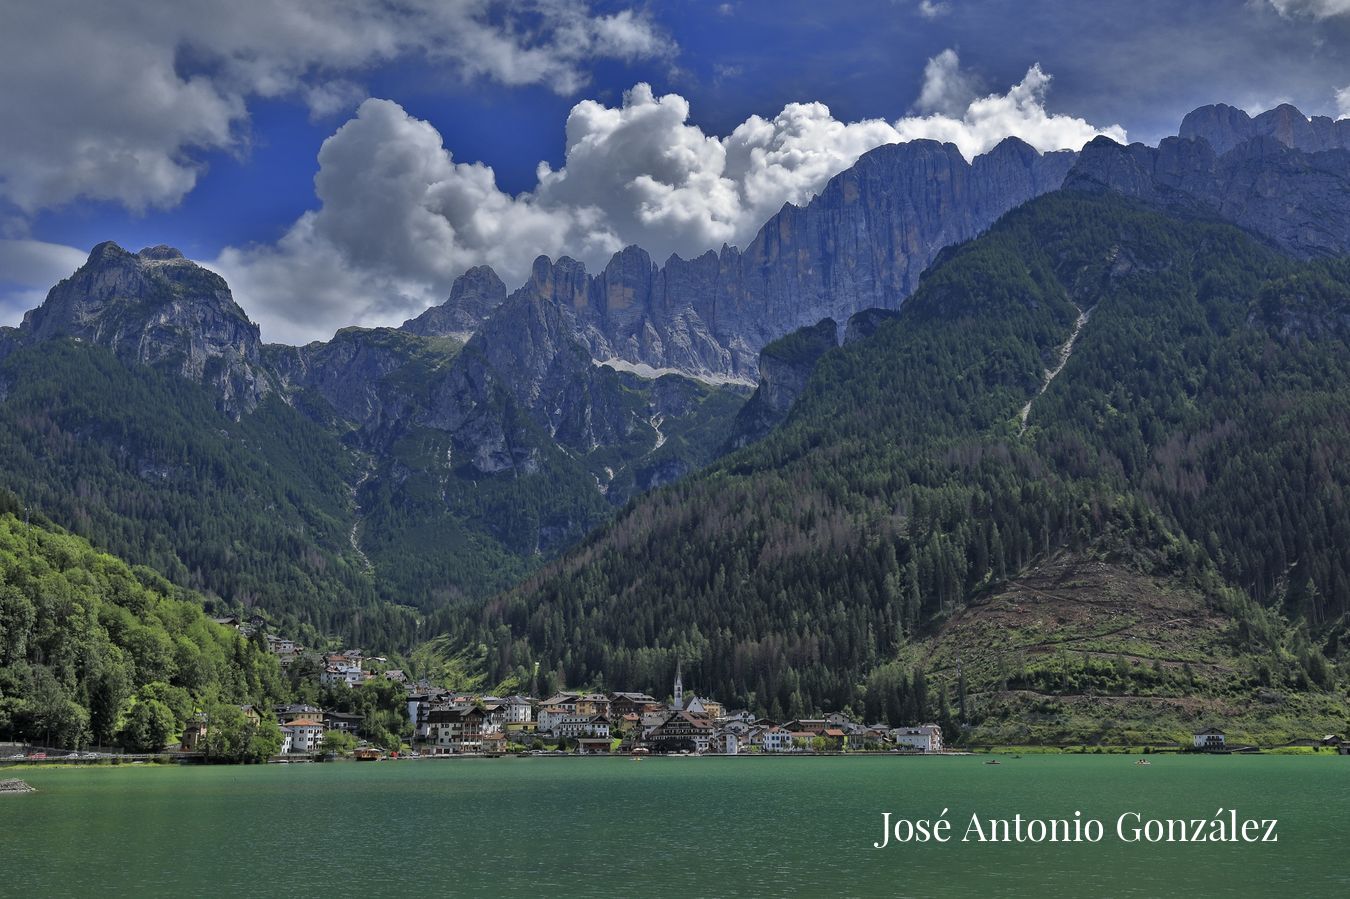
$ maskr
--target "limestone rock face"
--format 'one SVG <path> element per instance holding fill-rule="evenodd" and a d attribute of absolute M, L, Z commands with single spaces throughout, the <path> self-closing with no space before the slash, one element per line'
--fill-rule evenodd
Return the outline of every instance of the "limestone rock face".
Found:
<path fill-rule="evenodd" d="M 264 360 L 289 398 L 301 390 L 312 390 L 325 400 L 340 417 L 359 426 L 367 446 L 410 417 L 422 393 L 417 384 L 424 367 L 418 364 L 427 352 L 427 339 L 395 329 L 351 327 L 338 331 L 330 341 L 312 343 L 302 347 L 271 345 L 264 348 Z M 445 347 L 436 347 L 448 357 L 459 347 L 455 341 L 448 340 Z"/>
<path fill-rule="evenodd" d="M 489 474 L 513 468 L 529 474 L 537 469 L 539 449 L 552 443 L 585 454 L 599 447 L 627 441 L 643 421 L 627 404 L 616 386 L 602 383 L 615 374 L 594 365 L 585 346 L 574 337 L 574 325 L 564 308 L 522 291 L 510 298 L 470 340 L 431 391 L 429 405 L 417 414 L 417 424 L 453 434 L 457 447 L 480 473 Z"/>
<path fill-rule="evenodd" d="M 675 255 L 658 267 L 642 249 L 632 246 L 617 254 L 599 275 L 589 275 L 576 260 L 539 258 L 525 291 L 571 309 L 581 338 L 596 359 L 617 359 L 709 377 L 754 381 L 758 375 L 758 352 L 772 340 L 827 317 L 842 321 L 864 308 L 895 309 L 917 285 L 919 276 L 943 247 L 972 238 L 1013 207 L 1060 186 L 1075 159 L 1072 151 L 1044 154 L 1011 137 L 969 164 L 954 145 L 922 140 L 880 147 L 862 156 L 854 166 L 832 179 L 817 197 L 802 207 L 787 205 L 766 223 L 743 252 L 729 246 L 687 261 Z"/>
<path fill-rule="evenodd" d="M 42 306 L 27 313 L 20 328 L 19 343 L 33 343 L 60 337 L 76 338 L 108 348 L 124 360 L 159 367 L 218 390 L 222 408 L 236 415 L 251 410 L 273 387 L 260 362 L 260 332 L 234 301 L 224 279 L 188 260 L 176 249 L 158 245 L 133 255 L 110 241 L 94 247 L 86 264 L 51 290 Z"/>

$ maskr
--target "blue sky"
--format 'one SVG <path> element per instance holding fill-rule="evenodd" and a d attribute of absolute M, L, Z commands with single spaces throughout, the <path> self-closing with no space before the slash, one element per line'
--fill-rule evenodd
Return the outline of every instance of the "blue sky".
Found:
<path fill-rule="evenodd" d="M 971 156 L 1006 130 L 1049 150 L 1102 132 L 1155 143 L 1197 105 L 1223 101 L 1254 111 L 1291 101 L 1307 114 L 1350 115 L 1350 52 L 1350 0 L 1253 0 L 1226 2 L 926 0 L 622 3 L 550 0 L 503 4 L 480 0 L 412 0 L 395 8 L 385 0 L 297 0 L 284 9 L 266 0 L 117 0 L 95 7 L 77 0 L 53 0 L 37 9 L 15 9 L 0 40 L 0 112 L 12 126 L 0 131 L 0 323 L 11 323 L 95 243 L 110 238 L 131 248 L 166 242 L 223 271 L 268 338 L 296 341 L 323 336 L 344 323 L 392 323 L 445 295 L 450 279 L 469 265 L 487 261 L 518 280 L 535 252 L 570 253 L 595 267 L 619 244 L 638 241 L 660 255 L 744 242 L 768 210 L 805 199 L 870 145 L 919 135 L 954 140 Z M 982 112 L 967 105 L 988 95 L 1000 100 Z"/>

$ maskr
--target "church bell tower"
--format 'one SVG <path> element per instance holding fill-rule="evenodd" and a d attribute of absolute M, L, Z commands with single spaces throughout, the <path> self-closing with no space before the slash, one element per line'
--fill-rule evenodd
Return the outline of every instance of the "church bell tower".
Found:
<path fill-rule="evenodd" d="M 683 710 L 683 689 L 680 663 L 678 659 L 673 688 L 673 705 L 676 710 Z"/>

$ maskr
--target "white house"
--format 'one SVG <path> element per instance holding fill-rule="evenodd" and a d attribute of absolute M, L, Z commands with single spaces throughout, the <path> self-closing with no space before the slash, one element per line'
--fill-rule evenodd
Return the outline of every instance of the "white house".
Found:
<path fill-rule="evenodd" d="M 283 744 L 289 735 L 290 747 L 285 751 L 299 753 L 309 753 L 317 751 L 324 736 L 324 727 L 322 721 L 306 718 L 300 718 L 292 721 L 288 724 L 282 726 Z"/>
<path fill-rule="evenodd" d="M 505 722 L 508 726 L 513 725 L 525 725 L 533 722 L 533 706 L 530 700 L 520 695 L 513 695 L 505 699 L 506 713 Z"/>
<path fill-rule="evenodd" d="M 1193 744 L 1195 748 L 1208 751 L 1222 750 L 1226 748 L 1226 737 L 1224 732 L 1218 728 L 1210 727 L 1193 733 Z"/>
<path fill-rule="evenodd" d="M 359 685 L 364 682 L 365 676 L 362 667 L 362 660 L 359 654 L 354 656 L 349 652 L 331 654 L 326 657 L 326 665 L 320 676 L 320 682 L 325 685 L 336 685 L 340 684 L 350 687 Z"/>
<path fill-rule="evenodd" d="M 892 729 L 890 733 L 892 739 L 898 746 L 910 748 L 926 753 L 941 752 L 943 748 L 941 728 L 934 724 L 926 724 L 915 727 L 902 727 Z"/>
<path fill-rule="evenodd" d="M 568 715 L 561 718 L 554 732 L 560 737 L 573 738 L 587 737 L 592 738 L 608 738 L 610 734 L 610 725 L 607 717 L 595 715 Z"/>
<path fill-rule="evenodd" d="M 741 744 L 741 738 L 735 731 L 725 728 L 715 730 L 709 742 L 710 752 L 729 755 L 739 755 Z"/>
<path fill-rule="evenodd" d="M 594 716 L 597 712 L 593 703 L 584 702 L 581 695 L 573 693 L 559 693 L 540 704 L 536 716 L 538 731 L 548 733 L 557 733 L 562 720 L 567 717 L 583 715 Z"/>
<path fill-rule="evenodd" d="M 762 732 L 761 744 L 764 752 L 792 752 L 794 748 L 791 732 L 784 728 L 774 726 L 766 729 Z"/>

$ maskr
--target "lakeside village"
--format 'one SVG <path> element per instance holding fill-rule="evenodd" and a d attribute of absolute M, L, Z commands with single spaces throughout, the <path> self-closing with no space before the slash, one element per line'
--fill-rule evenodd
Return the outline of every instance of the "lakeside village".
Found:
<path fill-rule="evenodd" d="M 353 687 L 378 677 L 402 685 L 407 693 L 406 714 L 413 733 L 408 754 L 414 757 L 497 755 L 526 751 L 572 752 L 576 754 L 643 753 L 738 754 L 760 752 L 832 752 L 891 749 L 921 753 L 943 752 L 942 730 L 932 723 L 903 727 L 864 725 L 839 714 L 779 723 L 727 708 L 715 700 L 685 693 L 678 665 L 670 702 L 639 692 L 560 692 L 545 699 L 519 695 L 503 697 L 457 692 L 409 681 L 401 670 L 368 671 L 356 650 L 326 656 L 323 683 Z M 283 736 L 282 757 L 323 752 L 326 734 L 334 730 L 357 734 L 361 718 L 304 705 L 290 705 L 276 709 Z M 205 722 L 195 722 L 182 743 L 187 751 L 204 741 Z M 377 757 L 372 750 L 357 748 L 357 759 Z M 293 651 L 281 640 L 277 648 L 283 656 Z"/>
<path fill-rule="evenodd" d="M 560 692 L 546 698 L 519 695 L 497 696 L 447 690 L 424 679 L 415 681 L 383 658 L 352 649 L 318 652 L 285 637 L 263 632 L 261 638 L 294 684 L 304 685 L 290 703 L 270 708 L 216 704 L 191 714 L 177 744 L 156 741 L 137 752 L 89 750 L 72 752 L 19 744 L 0 745 L 0 765 L 39 762 L 149 761 L 212 762 L 237 761 L 323 761 L 346 755 L 360 761 L 390 758 L 452 758 L 534 753 L 593 755 L 803 753 L 890 751 L 927 754 L 944 752 L 942 727 L 931 722 L 902 727 L 857 722 L 842 714 L 777 723 L 685 691 L 678 664 L 671 697 L 665 701 L 641 692 Z M 214 619 L 254 639 L 262 620 Z"/>
<path fill-rule="evenodd" d="M 321 683 L 353 687 L 379 678 L 401 685 L 407 693 L 406 714 L 413 735 L 407 753 L 410 757 L 493 756 L 516 752 L 570 752 L 578 755 L 670 753 L 715 754 L 890 752 L 930 755 L 946 753 L 941 726 L 931 722 L 897 726 L 859 723 L 840 713 L 776 722 L 744 710 L 728 710 L 719 701 L 686 693 L 678 662 L 668 703 L 642 692 L 560 692 L 546 699 L 517 695 L 501 697 L 443 690 L 425 681 L 412 683 L 401 670 L 369 671 L 359 651 L 351 650 L 325 655 Z M 355 735 L 360 719 L 303 705 L 276 709 L 283 734 L 283 756 L 321 752 L 327 732 L 346 731 Z M 1256 747 L 1229 744 L 1221 728 L 1197 729 L 1185 751 L 1220 753 L 1256 751 Z M 1291 743 L 1350 754 L 1350 743 L 1336 734 Z M 305 651 L 291 641 L 269 637 L 269 648 L 280 656 L 284 668 Z M 358 760 L 382 757 L 377 750 L 357 749 Z"/>
<path fill-rule="evenodd" d="M 267 650 L 278 657 L 281 670 L 316 681 L 331 708 L 307 703 L 280 704 L 269 713 L 250 706 L 231 706 L 223 710 L 249 733 L 272 732 L 265 751 L 232 759 L 275 762 L 324 761 L 347 755 L 361 761 L 400 758 L 492 757 L 513 754 L 667 754 L 720 755 L 887 752 L 920 755 L 953 754 L 945 747 L 941 725 L 929 722 L 897 726 L 856 722 L 842 713 L 776 722 L 685 691 L 678 662 L 668 702 L 642 692 L 559 692 L 545 699 L 520 695 L 502 697 L 444 689 L 424 679 L 414 682 L 400 669 L 388 667 L 388 660 L 353 649 L 325 652 L 310 651 L 293 640 L 265 634 Z M 230 741 L 219 712 L 215 721 L 204 711 L 191 716 L 178 744 L 139 754 L 88 751 L 69 753 L 25 747 L 10 755 L 0 745 L 0 763 L 121 760 L 229 761 L 221 745 Z M 1228 753 L 1258 751 L 1256 747 L 1230 744 L 1221 729 L 1209 727 L 1195 732 L 1190 745 L 1173 746 L 1173 751 Z M 1289 743 L 1350 755 L 1350 743 L 1333 734 Z M 381 696 L 384 727 L 373 726 L 369 708 L 362 714 L 347 699 L 372 695 Z M 215 621 L 251 636 L 256 624 L 225 617 Z"/>
<path fill-rule="evenodd" d="M 920 753 L 943 752 L 942 730 L 930 722 L 907 727 L 859 724 L 840 714 L 779 723 L 727 708 L 710 698 L 685 693 L 678 664 L 669 702 L 638 692 L 560 692 L 548 698 L 514 695 L 505 697 L 450 691 L 424 681 L 412 682 L 401 669 L 373 670 L 383 659 L 365 659 L 358 650 L 347 650 L 322 656 L 321 685 L 350 688 L 381 679 L 401 686 L 406 694 L 406 716 L 412 735 L 404 754 L 410 757 L 502 755 L 512 752 L 570 752 L 582 755 L 621 753 L 676 753 L 736 755 L 745 753 L 828 752 L 892 749 Z M 283 738 L 280 758 L 304 757 L 322 753 L 335 742 L 328 737 L 333 731 L 359 736 L 362 716 L 324 710 L 308 705 L 289 705 L 275 709 Z M 268 646 L 288 669 L 306 652 L 291 640 L 268 636 Z M 192 752 L 207 741 L 207 722 L 196 719 L 184 735 L 181 751 Z M 357 744 L 356 759 L 372 759 L 385 755 L 375 748 Z"/>

